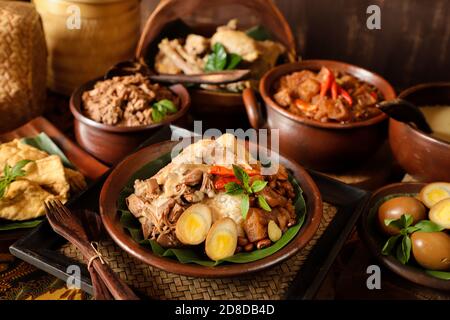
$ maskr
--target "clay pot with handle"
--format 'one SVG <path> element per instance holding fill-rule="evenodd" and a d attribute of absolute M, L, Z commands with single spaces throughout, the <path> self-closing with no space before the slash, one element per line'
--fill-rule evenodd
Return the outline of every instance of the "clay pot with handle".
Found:
<path fill-rule="evenodd" d="M 291 113 L 277 104 L 273 98 L 273 86 L 280 77 L 294 72 L 307 69 L 318 72 L 324 66 L 331 70 L 335 70 L 352 75 L 378 88 L 385 100 L 395 99 L 396 95 L 391 85 L 379 75 L 359 67 L 341 62 L 325 60 L 305 60 L 300 62 L 281 65 L 274 68 L 265 74 L 261 80 L 259 87 L 261 100 L 253 89 L 246 89 L 243 93 L 243 98 L 249 120 L 252 127 L 257 129 L 262 128 L 279 129 L 280 145 L 280 152 L 294 159 L 304 166 L 321 171 L 334 171 L 350 167 L 362 163 L 375 153 L 387 137 L 387 116 L 382 113 L 367 120 L 347 124 L 333 123 L 324 123 L 302 117 Z"/>

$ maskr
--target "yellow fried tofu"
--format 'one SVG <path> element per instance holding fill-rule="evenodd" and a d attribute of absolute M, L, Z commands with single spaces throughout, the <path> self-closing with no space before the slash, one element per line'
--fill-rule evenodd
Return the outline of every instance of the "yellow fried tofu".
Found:
<path fill-rule="evenodd" d="M 12 167 L 18 162 L 25 159 L 31 160 L 35 160 L 42 159 L 48 157 L 47 153 L 38 149 L 23 143 L 16 139 L 6 143 L 0 144 L 0 168 L 2 171 L 6 164 Z"/>
<path fill-rule="evenodd" d="M 0 201 L 0 217 L 3 219 L 21 221 L 36 218 L 45 214 L 44 203 L 46 200 L 57 199 L 58 197 L 41 188 L 38 184 L 27 180 L 18 180 L 13 182 L 9 185 L 5 194 Z"/>
<path fill-rule="evenodd" d="M 35 218 L 45 214 L 44 205 L 44 201 L 52 199 L 58 199 L 64 203 L 69 199 L 70 187 L 72 185 L 82 188 L 86 186 L 85 180 L 82 174 L 77 171 L 67 168 L 65 168 L 60 158 L 56 155 L 49 155 L 45 152 L 25 144 L 16 139 L 8 143 L 0 144 L 0 178 L 2 178 L 3 168 L 7 165 L 14 167 L 20 160 L 32 160 L 23 167 L 24 175 L 16 178 L 17 179 L 7 186 L 5 194 L 0 199 L 0 218 L 10 220 L 26 220 Z"/>
<path fill-rule="evenodd" d="M 65 169 L 59 157 L 55 155 L 51 155 L 51 156 L 28 163 L 24 168 L 26 175 L 20 178 L 36 183 L 46 190 L 50 191 L 52 194 L 60 196 L 62 199 L 67 200 L 70 186 L 65 174 Z"/>

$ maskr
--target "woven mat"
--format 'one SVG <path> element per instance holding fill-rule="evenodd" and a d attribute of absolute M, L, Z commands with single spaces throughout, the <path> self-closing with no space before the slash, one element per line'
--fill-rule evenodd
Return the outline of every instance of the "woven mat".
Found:
<path fill-rule="evenodd" d="M 301 268 L 317 241 L 324 232 L 337 212 L 337 208 L 325 203 L 322 219 L 318 230 L 314 237 L 302 251 L 280 264 L 269 269 L 253 274 L 236 278 L 210 279 L 189 277 L 166 272 L 147 265 L 132 257 L 122 250 L 110 240 L 100 242 L 99 250 L 104 256 L 112 269 L 124 280 L 137 291 L 154 299 L 202 299 L 206 300 L 215 299 L 282 299 L 292 281 Z M 81 254 L 72 244 L 66 244 L 61 248 L 61 252 L 71 258 L 84 263 Z"/>

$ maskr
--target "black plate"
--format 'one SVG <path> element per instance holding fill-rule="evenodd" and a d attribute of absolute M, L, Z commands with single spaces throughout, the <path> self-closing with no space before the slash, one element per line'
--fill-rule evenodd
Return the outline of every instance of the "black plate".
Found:
<path fill-rule="evenodd" d="M 324 201 L 336 206 L 338 210 L 333 220 L 318 241 L 296 277 L 293 281 L 286 295 L 286 299 L 312 299 L 316 294 L 336 257 L 355 224 L 369 198 L 369 192 L 347 185 L 316 172 L 309 171 L 320 191 Z M 10 252 L 17 257 L 65 281 L 70 275 L 66 272 L 69 266 L 77 263 L 57 251 L 67 241 L 52 231 L 49 225 L 46 221 L 23 238 L 14 243 L 10 248 Z M 98 213 L 98 203 L 99 193 L 108 173 L 68 205 L 72 209 L 87 209 Z M 177 127 L 163 127 L 157 134 L 145 142 L 141 147 L 172 138 L 177 139 L 191 134 L 191 132 Z M 81 289 L 92 295 L 92 287 L 87 267 L 81 269 Z"/>

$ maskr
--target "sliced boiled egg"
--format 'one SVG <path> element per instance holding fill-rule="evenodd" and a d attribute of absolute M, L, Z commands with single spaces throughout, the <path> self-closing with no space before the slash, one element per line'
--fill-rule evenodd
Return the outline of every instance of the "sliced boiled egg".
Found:
<path fill-rule="evenodd" d="M 442 200 L 435 204 L 431 209 L 429 213 L 429 219 L 435 223 L 447 229 L 450 229 L 450 198 L 449 198 Z"/>
<path fill-rule="evenodd" d="M 222 218 L 214 223 L 209 232 L 206 239 L 205 248 L 206 253 L 208 257 L 212 260 L 217 261 L 234 255 L 237 245 L 237 241 L 238 235 L 236 223 L 230 218 Z"/>
<path fill-rule="evenodd" d="M 444 199 L 450 198 L 450 183 L 442 182 L 434 182 L 436 183 L 431 183 L 422 188 L 419 195 L 420 200 L 429 208 L 433 207 L 437 203 Z"/>
<path fill-rule="evenodd" d="M 178 220 L 176 224 L 176 235 L 179 240 L 184 244 L 189 245 L 196 245 L 202 243 L 206 238 L 209 230 L 210 230 L 212 222 L 212 215 L 210 210 L 208 206 L 203 204 L 194 204 L 185 210 L 181 215 Z"/>

